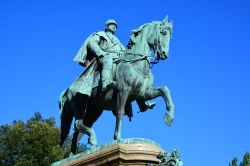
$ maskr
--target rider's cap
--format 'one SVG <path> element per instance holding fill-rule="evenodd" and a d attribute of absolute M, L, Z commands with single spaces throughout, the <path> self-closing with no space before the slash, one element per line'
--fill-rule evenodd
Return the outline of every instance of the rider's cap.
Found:
<path fill-rule="evenodd" d="M 111 24 L 113 24 L 117 27 L 116 28 L 118 27 L 116 22 L 117 21 L 113 20 L 109 19 L 111 20 L 106 21 L 105 25 L 106 27 Z"/>

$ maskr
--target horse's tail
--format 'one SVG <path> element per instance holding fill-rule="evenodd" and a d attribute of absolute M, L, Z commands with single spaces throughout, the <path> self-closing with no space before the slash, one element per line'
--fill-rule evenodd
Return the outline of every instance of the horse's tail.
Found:
<path fill-rule="evenodd" d="M 65 95 L 68 90 L 63 90 L 60 95 L 58 101 L 60 111 L 62 110 L 60 109 L 64 106 L 61 106 L 64 104 L 63 100 L 64 102 L 63 98 L 64 100 Z"/>
<path fill-rule="evenodd" d="M 71 125 L 73 118 L 73 112 L 70 107 L 69 102 L 70 102 L 67 96 L 67 93 L 69 93 L 69 90 L 67 89 L 62 92 L 59 98 L 59 106 L 61 113 L 60 117 L 61 121 L 60 131 L 61 129 L 60 138 L 60 146 L 62 146 L 68 135 L 70 130 Z"/>

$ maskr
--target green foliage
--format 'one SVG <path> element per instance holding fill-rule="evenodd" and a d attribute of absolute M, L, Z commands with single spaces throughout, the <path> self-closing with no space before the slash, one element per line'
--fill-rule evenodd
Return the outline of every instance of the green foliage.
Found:
<path fill-rule="evenodd" d="M 243 166 L 250 166 L 250 154 L 247 152 L 244 154 L 243 161 L 241 164 Z"/>
<path fill-rule="evenodd" d="M 230 165 L 229 163 L 229 166 L 238 166 L 238 160 L 236 156 L 232 161 Z"/>
<path fill-rule="evenodd" d="M 250 155 L 247 151 L 244 155 L 243 160 L 240 164 L 239 166 L 250 166 Z M 236 156 L 229 165 L 230 166 L 238 166 L 238 160 Z"/>
<path fill-rule="evenodd" d="M 64 158 L 66 158 L 70 156 L 71 150 L 71 146 L 72 136 L 68 136 L 65 141 L 63 147 L 62 147 L 64 151 Z M 80 142 L 77 146 L 77 150 L 76 154 L 83 152 L 86 152 L 84 151 L 88 150 L 88 148 L 86 144 L 82 144 Z"/>
<path fill-rule="evenodd" d="M 45 166 L 49 165 L 53 162 L 60 160 L 64 158 L 64 150 L 69 148 L 68 143 L 64 148 L 59 147 L 60 130 L 55 125 L 55 121 L 53 118 L 47 119 L 43 119 L 40 113 L 35 113 L 35 115 L 25 123 L 22 121 L 13 121 L 12 125 L 4 125 L 0 126 L 0 166 L 14 166 L 12 165 L 21 166 L 32 165 L 41 166 Z"/>

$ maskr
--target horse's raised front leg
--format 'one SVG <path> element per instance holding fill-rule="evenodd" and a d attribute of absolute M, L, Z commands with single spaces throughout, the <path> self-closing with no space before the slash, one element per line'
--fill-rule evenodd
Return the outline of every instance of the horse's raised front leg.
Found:
<path fill-rule="evenodd" d="M 146 90 L 143 97 L 146 100 L 150 100 L 160 96 L 162 96 L 165 102 L 168 112 L 165 114 L 164 119 L 166 123 L 166 124 L 170 126 L 174 117 L 174 105 L 171 98 L 169 89 L 165 86 L 161 87 L 151 87 Z"/>
<path fill-rule="evenodd" d="M 128 95 L 128 91 L 122 90 L 117 93 L 116 104 L 116 123 L 114 136 L 114 140 L 120 140 L 121 138 L 121 129 L 122 119 L 125 112 L 125 107 L 127 100 Z"/>

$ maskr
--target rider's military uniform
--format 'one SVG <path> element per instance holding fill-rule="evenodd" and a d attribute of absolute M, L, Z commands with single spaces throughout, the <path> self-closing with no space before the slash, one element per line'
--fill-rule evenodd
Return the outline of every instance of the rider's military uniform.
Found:
<path fill-rule="evenodd" d="M 102 83 L 106 81 L 112 81 L 113 76 L 112 75 L 112 70 L 113 60 L 119 58 L 121 52 L 124 51 L 124 47 L 121 43 L 117 37 L 110 33 L 107 33 L 103 31 L 99 31 L 90 35 L 86 40 L 73 60 L 77 61 L 84 66 L 87 66 L 88 71 L 84 71 L 73 83 L 70 88 L 71 90 L 90 96 L 92 90 L 94 75 L 94 70 L 96 70 L 97 62 L 98 60 L 102 66 L 101 75 Z M 94 59 L 96 57 L 97 61 Z"/>

